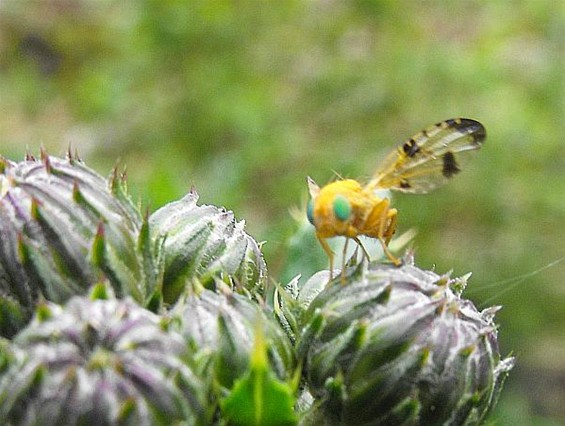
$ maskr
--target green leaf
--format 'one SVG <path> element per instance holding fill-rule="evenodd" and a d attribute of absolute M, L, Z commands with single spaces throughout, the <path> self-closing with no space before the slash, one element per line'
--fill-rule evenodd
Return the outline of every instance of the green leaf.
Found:
<path fill-rule="evenodd" d="M 296 425 L 297 421 L 293 409 L 295 400 L 291 385 L 280 381 L 269 368 L 267 357 L 267 350 L 262 328 L 258 326 L 255 333 L 255 342 L 249 369 L 243 377 L 235 382 L 232 392 L 221 404 L 222 413 L 228 424 L 233 425 L 260 425 L 265 426 Z"/>

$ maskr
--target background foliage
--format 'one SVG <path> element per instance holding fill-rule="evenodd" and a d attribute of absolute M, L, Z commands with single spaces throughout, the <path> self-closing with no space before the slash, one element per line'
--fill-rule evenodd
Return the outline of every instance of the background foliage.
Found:
<path fill-rule="evenodd" d="M 0 153 L 12 159 L 22 159 L 26 146 L 36 154 L 42 144 L 53 154 L 62 155 L 71 144 L 92 167 L 106 174 L 119 158 L 128 167 L 130 189 L 152 210 L 185 194 L 195 184 L 202 202 L 225 206 L 247 221 L 247 230 L 258 239 L 267 241 L 264 248 L 273 279 L 287 280 L 291 269 L 294 274 L 307 271 L 285 266 L 288 239 L 297 226 L 288 211 L 291 206 L 303 206 L 306 198 L 305 177 L 309 174 L 322 184 L 338 174 L 361 179 L 370 176 L 382 156 L 395 145 L 425 126 L 457 115 L 477 119 L 485 125 L 489 136 L 482 151 L 458 179 L 430 196 L 395 196 L 400 232 L 416 227 L 417 264 L 456 274 L 474 272 L 467 294 L 480 306 L 505 305 L 498 317 L 503 354 L 513 351 L 518 360 L 493 419 L 493 424 L 559 424 L 565 420 L 562 409 L 565 399 L 565 262 L 552 263 L 565 255 L 565 81 L 563 75 L 565 4 L 558 0 L 503 1 L 283 1 L 136 1 L 6 0 L 0 3 Z M 326 265 L 320 248 L 306 243 L 304 255 L 311 255 L 316 268 Z"/>

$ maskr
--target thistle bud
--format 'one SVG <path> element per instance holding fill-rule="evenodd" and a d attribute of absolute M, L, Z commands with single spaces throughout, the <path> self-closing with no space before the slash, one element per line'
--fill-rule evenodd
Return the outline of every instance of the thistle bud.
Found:
<path fill-rule="evenodd" d="M 77 156 L 69 153 L 66 159 L 48 156 L 43 150 L 39 159 L 28 154 L 23 162 L 15 163 L 0 157 L 0 335 L 11 337 L 28 322 L 40 298 L 62 304 L 74 295 L 83 294 L 94 284 L 102 279 L 110 283 L 118 297 L 130 296 L 141 305 L 146 305 L 159 290 L 161 274 L 158 244 L 150 241 L 147 225 L 127 195 L 125 177 L 115 169 L 109 180 L 103 178 L 83 164 Z"/>
<path fill-rule="evenodd" d="M 479 312 L 471 302 L 460 297 L 466 278 L 454 279 L 417 268 L 409 261 L 402 267 L 374 264 L 368 268 L 362 265 L 343 282 L 338 278 L 319 291 L 309 304 L 301 319 L 302 327 L 298 350 L 305 363 L 305 375 L 309 390 L 318 402 L 313 404 L 320 408 L 306 415 L 311 423 L 321 422 L 350 425 L 367 424 L 380 425 L 409 424 L 458 425 L 479 423 L 495 403 L 503 382 L 513 364 L 513 358 L 502 359 L 498 350 L 497 331 L 493 318 L 496 307 Z M 305 287 L 312 289 L 320 286 L 307 283 Z"/>
<path fill-rule="evenodd" d="M 261 333 L 264 337 L 268 358 L 269 369 L 282 381 L 291 381 L 296 370 L 296 356 L 291 343 L 275 319 L 273 315 L 245 296 L 232 292 L 218 294 L 207 289 L 200 289 L 200 291 L 190 291 L 180 300 L 170 314 L 177 319 L 178 330 L 189 342 L 197 358 L 204 358 L 210 361 L 211 372 L 207 376 L 228 391 L 232 388 L 234 382 L 247 372 L 252 357 L 257 328 L 261 328 Z"/>
<path fill-rule="evenodd" d="M 113 298 L 93 300 L 75 296 L 64 307 L 50 302 L 40 305 L 34 320 L 13 339 L 9 346 L 0 347 L 0 359 L 6 360 L 0 367 L 0 418 L 9 424 L 28 425 L 107 425 L 130 424 L 134 425 L 209 424 L 214 407 L 209 401 L 207 388 L 190 367 L 190 355 L 186 342 L 181 335 L 169 330 L 158 316 L 140 307 L 130 299 L 118 300 Z"/>
<path fill-rule="evenodd" d="M 197 205 L 198 194 L 193 190 L 180 200 L 169 203 L 151 215 L 150 226 L 156 237 L 165 236 L 164 248 L 165 266 L 163 282 L 163 294 L 165 302 L 173 304 L 193 280 L 198 281 L 207 288 L 215 289 L 221 281 L 234 291 L 254 295 L 261 295 L 266 277 L 266 265 L 257 242 L 243 230 L 245 223 L 236 221 L 232 212 L 210 205 Z"/>

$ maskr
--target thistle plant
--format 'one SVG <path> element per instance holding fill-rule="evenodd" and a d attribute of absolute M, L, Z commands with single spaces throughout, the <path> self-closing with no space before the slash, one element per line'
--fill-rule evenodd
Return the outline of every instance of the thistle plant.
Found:
<path fill-rule="evenodd" d="M 266 277 L 266 265 L 257 242 L 243 230 L 246 223 L 236 221 L 232 212 L 210 205 L 197 205 L 198 193 L 193 189 L 180 200 L 169 203 L 151 215 L 149 222 L 155 238 L 164 238 L 165 266 L 163 284 L 163 294 L 165 302 L 174 303 L 188 285 L 195 279 L 204 286 L 214 289 L 221 283 L 239 292 L 258 296 L 262 294 Z"/>
<path fill-rule="evenodd" d="M 495 404 L 504 380 L 513 364 L 513 358 L 503 358 L 499 352 L 494 317 L 498 306 L 479 311 L 462 296 L 467 277 L 454 278 L 419 269 L 408 255 L 400 266 L 364 260 L 328 283 L 329 271 L 316 272 L 302 284 L 298 276 L 285 285 L 278 285 L 273 297 L 267 289 L 267 268 L 259 245 L 229 211 L 212 205 L 199 205 L 196 190 L 150 214 L 143 214 L 127 193 L 125 177 L 116 170 L 105 180 L 70 152 L 64 160 L 42 152 L 39 160 L 30 155 L 20 164 L 0 157 L 0 334 L 0 422 L 9 425 L 135 424 L 332 425 L 447 425 L 480 424 Z M 301 249 L 303 239 L 295 239 L 294 251 Z M 301 266 L 310 258 L 300 255 Z"/>
<path fill-rule="evenodd" d="M 270 310 L 247 297 L 227 289 L 219 293 L 202 287 L 198 285 L 185 293 L 170 312 L 171 322 L 187 341 L 192 351 L 195 363 L 200 366 L 201 375 L 209 386 L 213 388 L 220 405 L 220 417 L 230 424 L 253 425 L 276 425 L 295 424 L 295 415 L 292 410 L 299 371 L 294 348 Z"/>
<path fill-rule="evenodd" d="M 131 296 L 139 305 L 147 306 L 155 296 L 159 297 L 162 274 L 162 261 L 160 255 L 160 241 L 151 241 L 148 231 L 148 224 L 128 197 L 125 176 L 115 168 L 108 181 L 85 166 L 78 156 L 69 152 L 65 159 L 49 156 L 42 150 L 40 159 L 28 154 L 23 162 L 16 163 L 0 157 L 0 306 L 0 335 L 13 336 L 30 318 L 39 299 L 43 298 L 60 304 L 77 294 L 85 294 L 92 285 L 102 279 L 108 280 L 118 297 Z"/>
<path fill-rule="evenodd" d="M 460 297 L 468 277 L 454 279 L 417 268 L 408 256 L 401 267 L 378 264 L 361 264 L 347 276 L 344 283 L 339 278 L 326 285 L 327 274 L 318 274 L 305 284 L 303 295 L 297 294 L 293 300 L 303 308 L 300 317 L 296 320 L 297 309 L 285 309 L 292 321 L 286 321 L 287 329 L 296 331 L 298 355 L 304 360 L 304 376 L 307 389 L 315 398 L 310 410 L 303 415 L 305 424 L 384 425 L 400 424 L 429 425 L 460 425 L 480 424 L 497 400 L 503 382 L 514 362 L 512 357 L 503 359 L 499 353 L 494 315 L 500 307 L 492 307 L 479 312 L 471 302 Z"/>
<path fill-rule="evenodd" d="M 214 361 L 208 377 L 225 390 L 231 389 L 237 379 L 244 375 L 249 366 L 254 348 L 255 339 L 259 329 L 265 343 L 269 365 L 274 374 L 282 381 L 290 382 L 296 370 L 296 358 L 294 349 L 273 315 L 248 297 L 230 291 L 221 293 L 202 288 L 197 291 L 191 291 L 180 300 L 170 314 L 178 326 L 179 332 L 183 334 L 198 357 Z"/>
<path fill-rule="evenodd" d="M 5 361 L 0 378 L 0 417 L 8 424 L 23 425 L 121 424 L 150 425 L 167 425 L 182 422 L 186 424 L 208 424 L 214 407 L 208 399 L 209 393 L 203 381 L 198 378 L 190 367 L 188 347 L 181 335 L 168 329 L 163 319 L 136 304 L 132 299 L 118 300 L 107 296 L 107 289 L 97 287 L 92 298 L 75 296 L 64 307 L 48 302 L 40 306 L 32 322 L 13 341 L 11 347 L 4 346 L 3 351 Z"/>

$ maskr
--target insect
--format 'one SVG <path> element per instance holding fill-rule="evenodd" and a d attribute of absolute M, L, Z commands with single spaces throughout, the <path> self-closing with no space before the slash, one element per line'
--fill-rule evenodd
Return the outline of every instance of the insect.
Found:
<path fill-rule="evenodd" d="M 406 193 L 423 194 L 443 185 L 461 171 L 472 152 L 480 148 L 486 137 L 486 131 L 482 124 L 472 119 L 456 118 L 438 123 L 416 134 L 400 145 L 387 156 L 370 180 L 364 186 L 354 179 L 339 179 L 320 188 L 312 178 L 308 177 L 308 187 L 311 198 L 307 207 L 308 220 L 314 225 L 317 238 L 329 258 L 330 280 L 332 279 L 334 254 L 326 239 L 337 236 L 347 237 L 344 249 L 344 263 L 347 244 L 351 238 L 363 249 L 365 256 L 370 258 L 359 239 L 362 235 L 379 240 L 388 259 L 398 266 L 402 263 L 388 250 L 388 245 L 396 229 L 397 221 L 397 210 L 390 207 L 390 199 L 377 196 L 377 190 L 388 189 Z M 345 269 L 342 264 L 342 278 Z"/>

